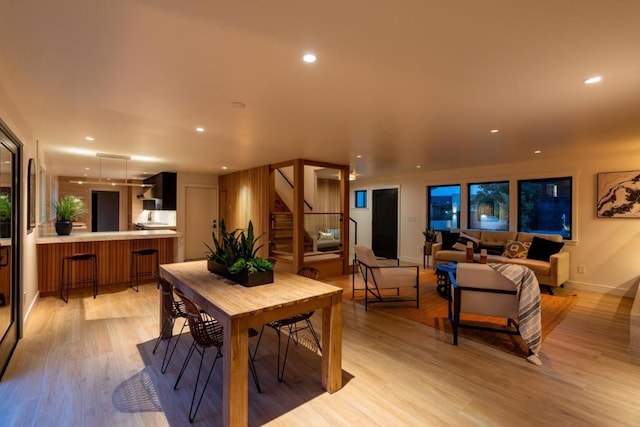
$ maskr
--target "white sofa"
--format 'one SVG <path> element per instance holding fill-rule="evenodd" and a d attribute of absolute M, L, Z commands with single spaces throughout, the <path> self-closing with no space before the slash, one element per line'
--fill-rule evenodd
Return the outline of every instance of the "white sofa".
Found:
<path fill-rule="evenodd" d="M 569 280 L 570 264 L 570 253 L 562 250 L 550 256 L 549 261 L 543 261 L 535 259 L 519 258 L 510 258 L 502 255 L 488 254 L 487 263 L 510 263 L 524 265 L 530 268 L 536 276 L 540 285 L 551 287 L 557 287 Z M 562 242 L 562 236 L 556 235 L 529 233 L 520 233 L 508 231 L 454 230 L 454 231 L 466 234 L 480 240 L 481 247 L 496 247 L 506 245 L 508 240 L 523 242 L 531 242 L 534 236 L 556 242 Z M 442 242 L 433 245 L 432 252 L 434 263 L 434 267 L 439 264 L 455 262 L 466 262 L 466 251 L 454 250 L 442 250 Z M 473 261 L 480 261 L 480 252 L 475 252 Z"/>

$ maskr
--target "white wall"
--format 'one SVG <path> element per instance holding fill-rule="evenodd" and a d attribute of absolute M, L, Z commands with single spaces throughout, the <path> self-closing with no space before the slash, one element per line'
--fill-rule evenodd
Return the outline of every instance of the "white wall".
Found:
<path fill-rule="evenodd" d="M 0 118 L 23 145 L 22 172 L 22 180 L 23 186 L 21 195 L 22 199 L 22 222 L 24 226 L 20 231 L 22 235 L 23 248 L 21 256 L 23 268 L 21 272 L 21 279 L 23 295 L 21 296 L 23 305 L 22 310 L 24 321 L 28 318 L 30 311 L 37 300 L 38 295 L 37 274 L 36 246 L 35 242 L 37 231 L 27 233 L 26 229 L 27 225 L 27 167 L 29 158 L 37 159 L 37 144 L 30 129 L 22 118 L 4 87 L 0 83 Z M 39 212 L 39 200 L 35 211 Z"/>
<path fill-rule="evenodd" d="M 600 292 L 631 295 L 635 290 L 640 274 L 640 219 L 623 219 L 597 218 L 595 210 L 597 173 L 619 171 L 640 170 L 640 153 L 636 152 L 612 154 L 600 153 L 585 153 L 578 158 L 538 159 L 534 161 L 481 167 L 425 172 L 407 175 L 359 179 L 350 185 L 351 197 L 350 206 L 354 205 L 353 196 L 355 190 L 368 189 L 368 206 L 371 207 L 371 189 L 399 187 L 400 233 L 399 257 L 406 261 L 422 264 L 423 229 L 426 225 L 426 188 L 430 185 L 461 184 L 463 206 L 460 222 L 461 229 L 466 227 L 466 187 L 467 183 L 497 180 L 510 180 L 510 229 L 516 230 L 517 179 L 574 176 L 574 195 L 573 241 L 567 243 L 564 250 L 571 252 L 571 269 L 570 280 L 567 285 Z M 351 209 L 350 214 L 358 223 L 358 242 L 367 245 L 371 245 L 371 209 Z M 585 274 L 578 274 L 577 265 L 585 266 Z M 410 221 L 410 217 L 417 217 L 415 222 Z"/>

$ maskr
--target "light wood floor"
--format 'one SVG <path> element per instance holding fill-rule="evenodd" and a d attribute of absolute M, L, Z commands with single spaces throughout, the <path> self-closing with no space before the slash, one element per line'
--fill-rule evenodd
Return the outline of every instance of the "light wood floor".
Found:
<path fill-rule="evenodd" d="M 343 361 L 344 389 L 330 395 L 320 388 L 320 356 L 299 345 L 291 350 L 283 383 L 275 380 L 275 333 L 267 331 L 256 362 L 264 393 L 258 394 L 253 383 L 249 383 L 250 425 L 293 426 L 333 426 L 546 425 L 605 426 L 640 425 L 640 361 L 628 356 L 630 299 L 577 291 L 580 302 L 542 344 L 542 367 L 537 367 L 522 359 L 462 338 L 458 347 L 451 346 L 451 336 L 441 336 L 432 328 L 349 303 L 344 303 Z M 166 375 L 159 372 L 161 354 L 150 354 L 157 333 L 158 293 L 154 284 L 141 286 L 139 294 L 128 288 L 98 295 L 95 301 L 88 295 L 73 295 L 68 305 L 53 296 L 39 300 L 0 386 L 0 426 L 174 426 L 189 425 L 186 418 L 196 366 L 190 365 L 184 381 L 176 392 L 172 388 L 190 338 L 183 340 Z M 220 420 L 221 366 L 217 366 L 195 425 L 218 425 Z M 350 288 L 350 275 L 330 281 Z M 320 313 L 315 313 L 314 322 L 319 328 Z M 431 273 L 422 273 L 425 280 L 432 280 Z"/>

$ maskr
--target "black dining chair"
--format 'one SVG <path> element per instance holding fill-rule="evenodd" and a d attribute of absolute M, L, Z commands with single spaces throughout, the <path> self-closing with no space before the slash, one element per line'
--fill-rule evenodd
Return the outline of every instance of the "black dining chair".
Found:
<path fill-rule="evenodd" d="M 189 349 L 183 365 L 174 386 L 176 390 L 195 350 L 200 354 L 201 358 L 198 371 L 195 382 L 189 415 L 189 421 L 193 423 L 217 360 L 223 356 L 222 352 L 223 340 L 223 327 L 216 319 L 200 309 L 187 297 L 179 289 L 175 289 L 175 292 L 183 302 L 186 309 L 188 322 L 191 334 L 193 338 L 193 343 Z M 196 400 L 205 352 L 209 348 L 215 348 L 216 355 L 203 386 L 196 405 Z M 258 377 L 251 357 L 249 357 L 249 367 L 258 392 L 261 392 Z"/>
<path fill-rule="evenodd" d="M 310 319 L 315 311 L 310 311 L 274 321 L 268 323 L 262 326 L 258 338 L 252 359 L 255 360 L 265 326 L 267 326 L 275 330 L 277 334 L 278 340 L 277 373 L 277 377 L 278 381 L 283 381 L 284 371 L 287 359 L 290 342 L 293 335 L 296 345 L 299 340 L 298 335 L 301 330 L 309 330 L 320 352 L 322 351 L 319 339 Z M 303 267 L 296 274 L 316 280 L 319 278 L 319 271 L 312 267 Z M 281 366 L 281 336 L 284 328 L 287 328 L 287 342 Z"/>

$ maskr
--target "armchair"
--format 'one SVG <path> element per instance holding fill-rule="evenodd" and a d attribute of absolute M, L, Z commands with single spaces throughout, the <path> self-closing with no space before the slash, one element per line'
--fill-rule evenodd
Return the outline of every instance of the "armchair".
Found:
<path fill-rule="evenodd" d="M 416 301 L 416 308 L 419 308 L 419 265 L 399 265 L 399 261 L 394 265 L 381 265 L 371 249 L 361 245 L 355 245 L 356 262 L 365 283 L 365 310 L 368 310 L 368 303 L 379 302 Z M 415 288 L 415 299 L 408 298 L 400 296 L 400 287 L 410 287 Z M 387 296 L 381 291 L 388 289 L 396 290 L 395 296 Z M 355 291 L 355 270 L 353 270 L 352 277 L 352 290 Z"/>
<path fill-rule="evenodd" d="M 532 271 L 525 266 L 512 264 L 490 264 L 458 263 L 455 273 L 449 272 L 452 289 L 449 302 L 449 314 L 452 325 L 453 337 L 453 344 L 457 346 L 458 331 L 460 327 L 511 334 L 521 336 L 529 348 L 528 360 L 537 365 L 541 364 L 537 355 L 540 349 L 541 337 L 540 294 L 538 281 Z M 506 318 L 507 322 L 507 329 L 481 326 L 461 323 L 460 318 L 460 313 L 467 313 Z"/>

